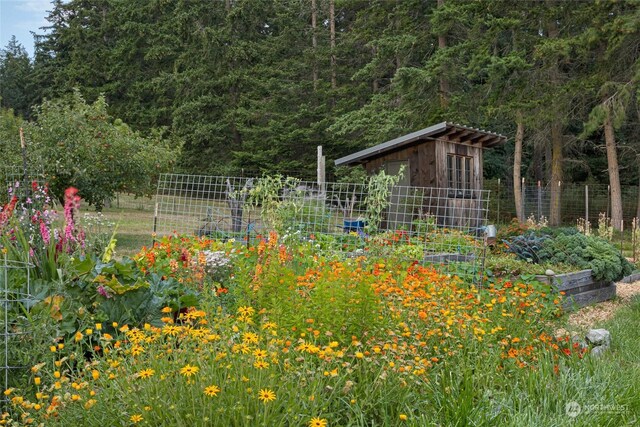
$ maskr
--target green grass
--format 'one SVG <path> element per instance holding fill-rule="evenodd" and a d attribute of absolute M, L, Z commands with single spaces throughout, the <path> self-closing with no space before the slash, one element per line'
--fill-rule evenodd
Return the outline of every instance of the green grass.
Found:
<path fill-rule="evenodd" d="M 153 220 L 153 210 L 143 210 L 132 208 L 122 208 L 110 207 L 103 210 L 104 217 L 117 224 L 117 252 L 118 256 L 130 256 L 138 252 L 142 246 L 149 246 L 152 242 Z"/>

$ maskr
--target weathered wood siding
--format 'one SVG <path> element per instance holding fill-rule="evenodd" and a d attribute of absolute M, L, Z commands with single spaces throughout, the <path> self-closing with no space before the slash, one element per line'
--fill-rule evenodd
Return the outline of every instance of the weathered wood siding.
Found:
<path fill-rule="evenodd" d="M 368 161 L 365 165 L 368 174 L 373 174 L 385 168 L 385 163 L 408 160 L 409 185 L 419 187 L 436 187 L 436 174 L 435 145 L 433 141 L 426 141 L 418 145 L 400 150 L 396 152 L 386 154 L 377 158 Z"/>

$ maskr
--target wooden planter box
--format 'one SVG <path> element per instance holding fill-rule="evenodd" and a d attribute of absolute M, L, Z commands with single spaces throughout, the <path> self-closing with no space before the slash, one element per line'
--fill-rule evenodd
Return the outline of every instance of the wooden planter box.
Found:
<path fill-rule="evenodd" d="M 429 254 L 424 256 L 424 262 L 428 263 L 439 264 L 448 264 L 454 262 L 473 262 L 475 259 L 475 254 L 444 253 L 438 253 L 436 254 Z"/>
<path fill-rule="evenodd" d="M 550 284 L 558 291 L 565 292 L 563 304 L 563 308 L 568 310 L 607 300 L 613 299 L 616 295 L 616 286 L 613 282 L 601 281 L 595 281 L 592 276 L 592 269 L 575 272 L 554 275 L 556 276 L 537 275 L 536 279 L 541 282 Z"/>

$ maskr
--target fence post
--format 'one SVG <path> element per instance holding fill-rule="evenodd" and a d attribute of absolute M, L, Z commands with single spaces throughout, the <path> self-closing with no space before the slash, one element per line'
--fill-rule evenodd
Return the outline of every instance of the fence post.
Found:
<path fill-rule="evenodd" d="M 526 205 L 525 207 L 526 199 L 525 195 L 526 191 L 525 182 L 525 178 L 523 177 L 521 181 L 521 186 L 522 200 L 521 200 L 523 221 L 526 221 Z"/>
<path fill-rule="evenodd" d="M 589 196 L 588 185 L 585 185 L 585 226 L 589 221 Z"/>
<path fill-rule="evenodd" d="M 542 202 L 542 197 L 541 182 L 542 181 L 538 180 L 537 185 L 537 213 L 538 221 L 540 221 L 542 214 L 541 216 Z"/>
<path fill-rule="evenodd" d="M 500 177 L 499 179 L 498 177 L 497 186 L 497 213 L 496 224 L 500 223 L 500 191 L 501 185 L 500 187 L 501 181 Z"/>
<path fill-rule="evenodd" d="M 608 185 L 607 188 L 607 203 L 606 214 L 607 218 L 610 218 L 610 211 L 609 213 L 610 207 L 610 185 Z"/>
<path fill-rule="evenodd" d="M 154 213 L 153 228 L 152 243 L 152 247 L 155 243 L 156 239 L 157 228 L 158 212 L 158 204 L 156 201 L 155 206 Z"/>
<path fill-rule="evenodd" d="M 320 195 L 324 196 L 325 190 L 325 156 L 323 156 L 322 146 L 317 146 L 317 182 Z"/>

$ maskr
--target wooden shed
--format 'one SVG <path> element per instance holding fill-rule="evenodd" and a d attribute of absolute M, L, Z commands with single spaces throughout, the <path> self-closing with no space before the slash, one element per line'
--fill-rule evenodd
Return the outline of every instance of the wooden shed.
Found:
<path fill-rule="evenodd" d="M 438 201 L 424 207 L 438 217 L 440 223 L 447 225 L 459 225 L 464 220 L 469 227 L 477 224 L 478 220 L 468 221 L 468 217 L 473 215 L 467 211 L 477 209 L 477 199 L 483 187 L 483 150 L 505 143 L 507 138 L 502 135 L 487 131 L 447 122 L 443 122 L 354 153 L 336 160 L 335 165 L 363 165 L 369 175 L 381 170 L 394 174 L 404 165 L 405 173 L 400 185 L 415 187 L 428 187 L 446 190 L 437 194 Z"/>

